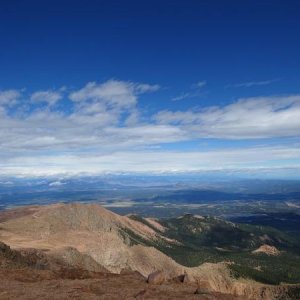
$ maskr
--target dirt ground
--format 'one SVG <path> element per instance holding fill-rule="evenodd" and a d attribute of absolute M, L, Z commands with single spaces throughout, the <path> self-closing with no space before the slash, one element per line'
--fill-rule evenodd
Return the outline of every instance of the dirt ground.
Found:
<path fill-rule="evenodd" d="M 115 274 L 103 273 L 81 272 L 77 270 L 69 270 L 56 272 L 45 270 L 32 270 L 20 269 L 6 270 L 2 269 L 0 272 L 0 299 L 47 299 L 51 300 L 60 299 L 105 299 L 109 300 L 120 299 L 207 299 L 220 299 L 224 300 L 237 299 L 244 299 L 229 295 L 207 292 L 204 289 L 202 294 L 194 294 L 197 289 L 196 284 L 191 284 L 176 282 L 168 282 L 161 285 L 154 285 L 148 284 L 144 278 L 138 274 Z"/>

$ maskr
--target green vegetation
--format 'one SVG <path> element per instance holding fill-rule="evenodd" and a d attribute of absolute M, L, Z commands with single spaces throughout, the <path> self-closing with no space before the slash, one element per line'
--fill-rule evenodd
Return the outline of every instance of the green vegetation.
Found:
<path fill-rule="evenodd" d="M 296 256 L 284 253 L 279 256 L 269 256 L 265 254 L 245 255 L 237 255 L 233 258 L 234 264 L 230 265 L 231 269 L 237 277 L 242 277 L 251 278 L 257 281 L 269 284 L 280 284 L 281 282 L 290 283 L 299 283 L 300 279 L 300 258 Z"/>
<path fill-rule="evenodd" d="M 167 255 L 171 257 L 180 264 L 191 267 L 197 266 L 205 262 L 219 262 L 226 261 L 231 262 L 230 267 L 235 277 L 241 277 L 250 278 L 260 282 L 271 284 L 279 284 L 280 282 L 291 283 L 300 283 L 300 241 L 295 236 L 291 236 L 279 230 L 269 227 L 244 224 L 237 224 L 213 217 L 200 217 L 189 214 L 182 217 L 162 220 L 159 222 L 168 229 L 164 233 L 165 237 L 178 241 L 178 244 L 166 242 L 163 238 L 156 241 L 146 241 L 137 236 L 132 232 L 126 232 L 133 242 L 155 247 Z M 251 253 L 264 244 L 273 246 L 280 251 L 280 255 L 268 255 L 264 253 Z M 135 215 L 130 218 L 152 227 L 145 219 Z"/>

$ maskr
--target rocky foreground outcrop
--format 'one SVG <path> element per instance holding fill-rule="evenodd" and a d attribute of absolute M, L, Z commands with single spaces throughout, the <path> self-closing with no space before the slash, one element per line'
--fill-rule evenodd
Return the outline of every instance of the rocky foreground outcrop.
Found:
<path fill-rule="evenodd" d="M 236 299 L 296 299 L 299 294 L 299 287 L 289 285 L 271 286 L 244 279 L 237 280 L 232 277 L 226 263 L 220 263 L 216 264 L 206 263 L 198 267 L 190 268 L 182 266 L 155 248 L 147 246 L 147 241 L 154 241 L 163 239 L 159 232 L 163 232 L 163 227 L 156 231 L 152 228 L 160 226 L 153 222 L 151 227 L 136 221 L 126 216 L 120 216 L 105 209 L 98 205 L 74 204 L 58 204 L 54 205 L 26 208 L 22 214 L 22 209 L 4 212 L 0 218 L 0 240 L 12 248 L 1 244 L 2 257 L 0 261 L 1 273 L 0 299 L 19 299 L 16 291 L 23 288 L 23 296 L 32 299 L 36 296 L 51 294 L 53 299 L 60 299 L 77 296 L 83 299 L 119 299 L 121 295 L 128 295 L 129 299 L 194 299 Z M 154 276 L 147 282 L 146 278 L 154 272 Z M 131 271 L 124 274 L 124 269 Z M 64 289 L 59 294 L 57 289 Z M 209 291 L 210 295 L 201 292 Z M 34 270 L 29 273 L 28 268 Z M 135 243 L 131 244 L 134 237 Z M 232 298 L 226 298 L 226 294 Z"/>
<path fill-rule="evenodd" d="M 92 299 L 197 299 L 246 299 L 243 297 L 238 297 L 224 294 L 212 291 L 208 291 L 203 298 L 196 297 L 198 286 L 195 282 L 188 284 L 176 279 L 168 279 L 165 273 L 160 271 L 150 274 L 148 280 L 143 275 L 138 272 L 127 269 L 122 270 L 119 275 L 105 271 L 94 272 L 74 267 L 67 261 L 53 261 L 53 257 L 50 257 L 46 254 L 41 255 L 38 251 L 29 250 L 17 251 L 12 249 L 4 243 L 0 243 L 0 299 Z"/>

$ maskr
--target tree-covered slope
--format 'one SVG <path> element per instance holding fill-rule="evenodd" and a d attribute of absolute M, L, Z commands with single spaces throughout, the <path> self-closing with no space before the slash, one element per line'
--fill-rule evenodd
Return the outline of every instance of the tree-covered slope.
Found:
<path fill-rule="evenodd" d="M 228 261 L 235 276 L 240 277 L 248 277 L 265 283 L 278 284 L 281 282 L 296 283 L 300 282 L 300 241 L 295 237 L 271 227 L 250 225 L 246 224 L 237 224 L 218 218 L 206 216 L 197 216 L 188 214 L 181 217 L 168 219 L 156 220 L 162 226 L 163 230 L 157 228 L 146 219 L 135 215 L 129 217 L 133 219 L 149 226 L 157 232 L 157 238 L 150 241 L 143 240 L 132 236 L 133 243 L 144 243 L 147 245 L 152 245 L 172 258 L 180 264 L 191 267 L 196 266 L 205 262 L 213 262 Z M 267 253 L 269 248 L 276 253 Z M 263 249 L 267 249 L 264 253 Z"/>

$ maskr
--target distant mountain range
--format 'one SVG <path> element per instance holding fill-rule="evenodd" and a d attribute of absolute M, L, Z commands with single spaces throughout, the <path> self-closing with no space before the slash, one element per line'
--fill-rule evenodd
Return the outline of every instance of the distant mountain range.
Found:
<path fill-rule="evenodd" d="M 226 177 L 222 178 L 212 178 L 209 176 L 205 177 L 204 175 L 200 176 L 196 174 L 166 175 L 143 175 L 123 174 L 121 175 L 107 174 L 106 175 L 90 176 L 67 176 L 29 177 L 8 177 L 0 176 L 0 192 L 11 191 L 44 191 L 55 190 L 64 191 L 114 189 L 139 189 L 146 188 L 174 190 L 195 189 L 218 191 L 230 193 L 244 193 L 249 194 L 256 193 L 279 193 L 300 192 L 299 184 L 300 180 L 258 179 L 243 179 Z"/>

